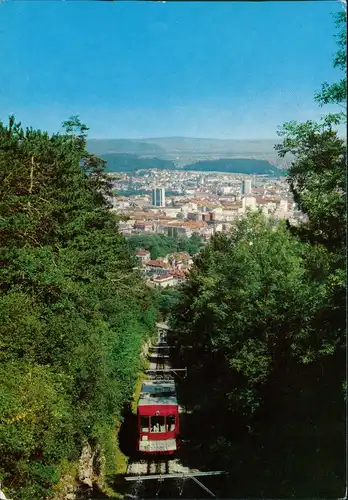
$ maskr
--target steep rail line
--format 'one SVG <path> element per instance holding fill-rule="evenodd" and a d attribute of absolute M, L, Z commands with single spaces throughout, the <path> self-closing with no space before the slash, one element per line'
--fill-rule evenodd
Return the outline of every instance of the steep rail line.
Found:
<path fill-rule="evenodd" d="M 126 481 L 130 482 L 131 493 L 124 497 L 141 499 L 148 498 L 153 498 L 156 489 L 155 494 L 157 497 L 162 490 L 167 498 L 181 496 L 187 479 L 191 479 L 190 484 L 190 489 L 203 489 L 210 497 L 215 497 L 214 493 L 201 483 L 198 477 L 203 476 L 224 474 L 223 471 L 204 472 L 184 466 L 178 459 L 168 455 L 164 456 L 160 455 L 156 457 L 147 457 L 137 460 L 130 460 L 128 464 Z M 150 347 L 149 352 L 151 378 L 155 378 L 173 379 L 176 371 L 171 369 L 169 361 L 169 347 L 166 342 L 165 332 L 159 328 L 158 343 L 154 346 Z M 171 481 L 164 481 L 167 479 Z M 195 495 L 197 499 L 197 492 Z"/>
<path fill-rule="evenodd" d="M 149 476 L 155 476 L 183 474 L 193 472 L 192 470 L 180 464 L 179 460 L 165 455 L 164 457 L 146 458 L 139 460 L 132 460 L 128 463 L 127 472 L 127 477 L 136 476 L 140 477 Z M 149 348 L 149 355 L 150 363 L 149 370 L 155 370 L 153 377 L 156 378 L 173 378 L 173 373 L 161 373 L 161 371 L 170 369 L 169 358 L 169 347 L 166 342 L 166 338 L 160 330 L 157 344 Z M 143 483 L 140 479 L 139 483 Z"/>

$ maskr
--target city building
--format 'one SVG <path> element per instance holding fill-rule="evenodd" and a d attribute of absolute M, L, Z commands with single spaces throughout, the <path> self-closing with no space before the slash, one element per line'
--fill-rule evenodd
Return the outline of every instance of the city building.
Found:
<path fill-rule="evenodd" d="M 197 220 L 202 220 L 203 216 L 202 218 L 203 214 L 202 213 L 197 211 L 198 212 L 188 212 L 187 215 L 187 219 L 190 220 L 194 220 L 199 221 Z"/>
<path fill-rule="evenodd" d="M 165 207 L 165 188 L 154 188 L 152 191 L 152 205 L 156 207 Z"/>
<path fill-rule="evenodd" d="M 244 179 L 242 183 L 242 194 L 247 195 L 247 194 L 251 194 L 251 180 L 249 179 Z"/>
<path fill-rule="evenodd" d="M 295 225 L 302 222 L 304 216 L 298 209 L 289 190 L 286 177 L 282 176 L 277 178 L 260 175 L 249 176 L 237 173 L 202 173 L 179 170 L 173 171 L 149 170 L 140 174 L 118 173 L 117 178 L 111 177 L 118 195 L 109 200 L 113 210 L 125 216 L 119 223 L 119 231 L 127 237 L 136 234 L 165 234 L 173 237 L 190 236 L 196 233 L 205 242 L 216 232 L 224 232 L 248 211 L 261 209 L 265 216 L 279 219 L 288 219 Z M 164 264 L 145 266 L 150 259 L 142 248 L 136 255 L 147 277 L 168 274 L 168 269 Z M 128 195 L 130 180 L 136 194 Z M 165 199 L 171 191 L 169 203 Z M 162 281 L 166 284 L 170 279 Z M 204 190 L 201 188 L 204 181 Z"/>
<path fill-rule="evenodd" d="M 250 196 L 244 196 L 242 202 L 242 206 L 244 212 L 247 209 L 256 210 L 257 206 L 256 199 L 255 197 L 248 195 Z"/>
<path fill-rule="evenodd" d="M 145 263 L 145 262 L 150 260 L 150 252 L 146 250 L 137 250 L 136 253 L 136 257 L 142 262 L 140 263 Z"/>
<path fill-rule="evenodd" d="M 156 276 L 151 279 L 153 286 L 156 288 L 160 287 L 161 288 L 165 288 L 173 286 L 176 284 L 176 280 L 174 279 L 173 275 L 169 273 L 161 276 Z"/>

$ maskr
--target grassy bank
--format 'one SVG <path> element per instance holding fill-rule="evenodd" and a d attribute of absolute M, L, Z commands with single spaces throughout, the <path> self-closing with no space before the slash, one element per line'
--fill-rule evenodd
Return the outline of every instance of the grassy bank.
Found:
<path fill-rule="evenodd" d="M 129 458 L 135 450 L 136 424 L 137 404 L 140 396 L 142 383 L 147 376 L 146 371 L 149 367 L 149 361 L 147 358 L 147 353 L 149 346 L 145 344 L 143 349 L 141 367 L 136 382 L 132 398 L 130 402 L 125 407 L 123 414 L 123 422 L 117 424 L 115 429 L 108 440 L 107 447 L 107 453 L 104 476 L 100 481 L 103 485 L 99 489 L 110 498 L 122 498 L 123 494 L 118 491 L 119 487 L 120 478 L 126 474 L 128 465 Z M 154 342 L 154 338 L 150 341 Z"/>

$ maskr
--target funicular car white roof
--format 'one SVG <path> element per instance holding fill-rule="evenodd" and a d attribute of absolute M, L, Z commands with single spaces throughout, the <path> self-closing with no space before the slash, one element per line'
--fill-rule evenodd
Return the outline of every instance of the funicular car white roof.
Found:
<path fill-rule="evenodd" d="M 147 380 L 142 383 L 140 398 L 137 406 L 152 405 L 176 405 L 179 403 L 177 401 L 175 384 L 174 380 Z"/>

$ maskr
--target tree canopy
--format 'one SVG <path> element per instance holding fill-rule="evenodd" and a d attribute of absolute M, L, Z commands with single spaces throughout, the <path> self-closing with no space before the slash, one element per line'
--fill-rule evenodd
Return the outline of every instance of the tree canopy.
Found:
<path fill-rule="evenodd" d="M 188 367 L 188 377 L 181 387 L 190 411 L 192 453 L 202 466 L 222 468 L 230 472 L 229 487 L 241 497 L 329 497 L 342 495 L 345 484 L 344 455 L 344 401 L 342 387 L 345 376 L 346 319 L 345 304 L 346 266 L 346 145 L 336 130 L 345 116 L 340 112 L 325 116 L 322 122 L 287 123 L 278 131 L 282 142 L 275 147 L 281 157 L 291 152 L 292 162 L 287 174 L 290 190 L 300 210 L 308 217 L 299 227 L 265 218 L 261 213 L 249 213 L 233 227 L 229 235 L 215 235 L 195 259 L 193 268 L 173 304 L 170 317 L 171 329 L 169 341 L 175 347 L 175 363 Z M 346 95 L 345 74 L 338 83 L 324 84 L 316 99 L 321 104 L 342 104 Z M 339 50 L 334 61 L 336 67 L 345 70 L 345 34 L 346 12 L 338 15 Z M 332 473 L 323 475 L 320 464 L 324 464 Z"/>
<path fill-rule="evenodd" d="M 327 82 L 323 83 L 320 92 L 316 93 L 315 98 L 321 105 L 330 104 L 337 104 L 345 110 L 346 108 L 347 85 L 346 74 L 346 59 L 347 55 L 346 52 L 347 36 L 346 29 L 347 17 L 346 8 L 336 15 L 336 24 L 337 32 L 335 36 L 337 42 L 338 48 L 337 52 L 334 58 L 333 65 L 336 68 L 340 69 L 343 73 L 342 77 L 339 81 L 330 84 Z M 343 110 L 341 117 L 344 117 L 344 112 Z"/>
<path fill-rule="evenodd" d="M 156 259 L 159 257 L 164 257 L 170 253 L 181 252 L 186 252 L 192 256 L 199 252 L 199 250 L 203 247 L 203 243 L 199 235 L 193 235 L 189 237 L 169 237 L 171 236 L 153 234 L 153 235 L 140 234 L 138 235 L 133 235 L 127 238 L 128 243 L 132 251 L 143 249 L 150 251 L 151 259 Z"/>
<path fill-rule="evenodd" d="M 106 450 L 125 403 L 132 395 L 139 364 L 139 355 L 142 343 L 154 330 L 155 312 L 152 306 L 152 296 L 134 267 L 134 261 L 124 237 L 119 234 L 117 217 L 109 211 L 105 196 L 111 192 L 109 182 L 104 172 L 105 162 L 85 151 L 87 128 L 76 116 L 64 123 L 65 133 L 50 135 L 40 130 L 25 129 L 10 116 L 9 125 L 0 124 L 0 203 L 1 225 L 0 339 L 1 375 L 0 410 L 0 464 L 1 478 L 10 498 L 24 500 L 40 500 L 53 494 L 53 485 L 57 483 L 66 463 L 77 459 L 84 442 L 88 441 L 102 450 Z"/>

